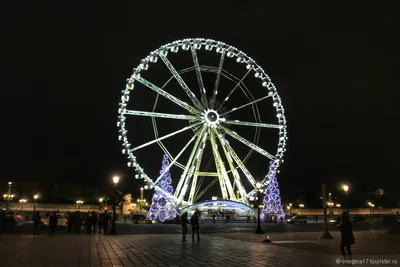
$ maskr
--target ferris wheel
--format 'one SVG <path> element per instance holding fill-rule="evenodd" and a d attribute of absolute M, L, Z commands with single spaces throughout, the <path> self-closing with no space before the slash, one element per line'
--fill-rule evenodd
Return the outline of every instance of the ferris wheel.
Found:
<path fill-rule="evenodd" d="M 128 156 L 128 166 L 135 169 L 135 179 L 143 179 L 152 188 L 163 190 L 158 183 L 165 173 L 158 173 L 152 177 L 148 175 L 149 169 L 143 170 L 142 161 L 148 165 L 149 158 L 139 158 L 140 151 L 157 146 L 169 157 L 170 161 L 164 172 L 176 167 L 176 188 L 164 193 L 177 204 L 190 204 L 195 203 L 200 194 L 209 189 L 211 185 L 219 186 L 221 198 L 249 204 L 249 197 L 255 194 L 257 180 L 264 184 L 268 183 L 268 174 L 264 172 L 260 179 L 260 173 L 268 170 L 270 161 L 274 161 L 276 168 L 282 162 L 287 138 L 286 133 L 286 122 L 283 105 L 275 87 L 271 80 L 261 67 L 254 60 L 238 49 L 225 43 L 209 39 L 194 38 L 175 41 L 162 46 L 145 57 L 133 71 L 132 76 L 127 79 L 126 87 L 122 92 L 117 125 L 119 129 L 119 139 L 122 143 L 122 153 Z M 138 129 L 142 129 L 146 125 L 153 128 L 154 137 L 138 133 Z M 148 124 L 137 122 L 138 117 L 149 120 Z M 171 145 L 166 144 L 170 138 L 175 138 L 175 142 Z M 199 191 L 201 180 L 205 185 L 202 192 Z M 160 129 L 162 125 L 168 125 L 162 134 Z M 252 163 L 252 157 L 258 157 L 257 163 Z M 156 171 L 160 164 L 155 162 L 154 168 Z M 179 123 L 183 127 L 171 129 Z M 162 71 L 166 73 L 163 77 L 157 73 Z M 141 100 L 146 96 L 153 101 Z M 138 136 L 146 141 L 137 141 Z M 272 142 L 274 147 L 265 147 Z M 146 107 L 145 102 L 152 102 Z M 204 183 L 205 178 L 210 179 Z"/>

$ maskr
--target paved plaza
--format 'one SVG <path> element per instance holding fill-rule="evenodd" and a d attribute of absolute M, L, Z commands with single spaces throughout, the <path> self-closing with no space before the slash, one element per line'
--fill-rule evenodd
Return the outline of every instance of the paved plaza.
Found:
<path fill-rule="evenodd" d="M 190 235 L 187 242 L 182 242 L 180 234 L 146 235 L 91 236 L 68 236 L 64 235 L 52 237 L 45 235 L 36 236 L 26 235 L 12 235 L 0 236 L 0 255 L 4 266 L 42 267 L 55 266 L 59 267 L 66 266 L 70 267 L 75 266 L 152 266 L 156 267 L 167 266 L 273 266 L 281 267 L 294 266 L 341 266 L 334 262 L 340 256 L 336 253 L 339 240 L 330 240 L 332 250 L 330 253 L 316 252 L 309 246 L 313 238 L 306 234 L 291 238 L 286 234 L 273 236 L 276 240 L 269 244 L 260 241 L 265 236 L 235 234 L 219 236 L 213 235 L 201 235 L 201 242 L 192 242 Z M 376 245 L 381 255 L 385 253 L 384 242 L 381 237 Z M 400 251 L 398 244 L 391 252 L 386 254 L 396 254 L 396 249 Z M 399 236 L 392 237 L 391 242 L 399 241 Z M 296 244 L 296 248 L 286 244 Z M 390 266 L 400 266 L 400 260 L 399 264 Z M 373 265 L 377 266 L 389 266 L 387 265 Z M 360 248 L 358 252 L 364 252 Z M 377 240 L 375 236 L 371 238 Z M 393 246 L 390 242 L 388 246 Z M 360 243 L 359 248 L 363 247 Z"/>

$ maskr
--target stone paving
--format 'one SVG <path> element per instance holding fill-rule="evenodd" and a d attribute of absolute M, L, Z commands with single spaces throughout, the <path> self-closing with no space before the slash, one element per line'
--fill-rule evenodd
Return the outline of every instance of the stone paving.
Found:
<path fill-rule="evenodd" d="M 217 267 L 228 266 L 274 266 L 278 267 L 297 266 L 338 266 L 335 261 L 336 256 L 259 242 L 253 242 L 203 235 L 200 242 L 192 242 L 190 237 L 187 242 L 181 242 L 181 236 L 176 234 L 169 235 L 129 235 L 107 236 L 60 236 L 50 237 L 45 235 L 41 236 L 0 236 L 0 252 L 1 262 L 0 266 L 47 267 L 55 266 L 60 267 L 66 266 L 70 267 L 119 266 L 152 266 L 156 267 L 173 266 L 213 266 Z"/>

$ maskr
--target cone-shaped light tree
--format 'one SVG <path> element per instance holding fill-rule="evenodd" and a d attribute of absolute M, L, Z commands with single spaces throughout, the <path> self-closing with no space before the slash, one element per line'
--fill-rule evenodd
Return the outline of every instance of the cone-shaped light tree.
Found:
<path fill-rule="evenodd" d="M 269 179 L 265 189 L 265 196 L 263 202 L 262 219 L 269 215 L 267 214 L 277 215 L 279 221 L 282 217 L 284 220 L 285 213 L 284 213 L 281 201 L 279 187 L 276 176 L 277 171 L 276 168 L 276 163 L 273 161 L 271 161 L 268 176 Z"/>
<path fill-rule="evenodd" d="M 152 203 L 150 207 L 149 212 L 147 216 L 150 219 L 162 222 L 174 219 L 178 214 L 175 203 L 174 203 L 173 199 L 168 198 L 164 192 L 168 192 L 169 194 L 173 193 L 172 181 L 170 171 L 165 172 L 170 163 L 167 155 L 163 155 L 162 168 L 160 171 L 160 174 L 165 173 L 159 181 L 157 185 L 165 191 L 155 189 L 152 199 Z"/>

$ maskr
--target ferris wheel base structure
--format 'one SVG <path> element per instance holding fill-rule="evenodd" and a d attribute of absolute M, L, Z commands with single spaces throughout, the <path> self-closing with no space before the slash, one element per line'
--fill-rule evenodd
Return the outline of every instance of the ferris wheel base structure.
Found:
<path fill-rule="evenodd" d="M 250 168 L 256 164 L 249 164 L 256 156 L 261 158 L 264 162 L 255 165 L 267 167 L 273 161 L 277 169 L 283 161 L 283 155 L 286 150 L 286 121 L 282 101 L 274 84 L 261 66 L 253 59 L 238 49 L 223 42 L 201 38 L 189 38 L 168 43 L 153 51 L 146 57 L 142 59 L 129 78 L 122 93 L 118 111 L 119 139 L 122 143 L 122 153 L 128 157 L 127 166 L 133 168 L 136 179 L 143 179 L 148 186 L 162 192 L 171 201 L 182 207 L 197 203 L 204 191 L 210 189 L 213 184 L 219 185 L 222 199 L 250 205 L 250 199 L 258 195 L 257 183 L 267 186 L 269 179 L 269 172 L 257 182 L 255 178 L 261 172 Z M 145 161 L 138 156 L 139 151 L 157 145 L 170 158 L 170 164 L 157 177 L 150 177 L 139 163 Z M 154 136 L 151 140 L 138 141 L 128 136 L 129 125 L 134 129 L 140 129 L 139 119 L 148 119 L 153 128 Z M 159 184 L 162 178 L 172 168 L 178 169 L 180 175 L 173 192 L 167 192 Z M 276 136 L 272 147 L 267 143 L 260 142 L 261 133 L 269 132 L 268 136 Z M 185 135 L 190 138 L 180 138 L 181 145 L 167 145 L 171 139 Z M 153 105 L 145 106 L 146 98 L 135 103 L 131 100 L 146 96 L 153 101 Z M 205 177 L 213 178 L 205 188 L 201 186 Z M 208 158 L 216 171 L 209 172 L 209 164 L 203 164 Z M 162 120 L 171 126 L 162 133 Z M 170 77 L 163 85 L 157 77 Z M 165 71 L 166 75 L 158 75 L 159 71 Z M 185 126 L 173 129 L 179 123 Z M 186 75 L 193 73 L 192 80 Z"/>

